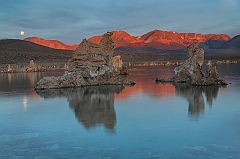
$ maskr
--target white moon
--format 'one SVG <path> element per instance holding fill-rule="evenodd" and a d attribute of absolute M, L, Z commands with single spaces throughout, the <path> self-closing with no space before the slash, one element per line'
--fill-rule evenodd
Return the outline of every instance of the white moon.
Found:
<path fill-rule="evenodd" d="M 23 35 L 24 35 L 24 31 L 21 31 L 20 34 Z"/>

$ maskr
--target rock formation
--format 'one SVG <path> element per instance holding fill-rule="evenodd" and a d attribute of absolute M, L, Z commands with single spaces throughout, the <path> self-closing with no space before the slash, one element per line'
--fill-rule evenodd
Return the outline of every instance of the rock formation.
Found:
<path fill-rule="evenodd" d="M 46 70 L 46 68 L 41 66 L 37 66 L 34 62 L 35 61 L 31 60 L 30 61 L 28 66 L 22 68 L 21 71 L 22 72 L 45 72 Z"/>
<path fill-rule="evenodd" d="M 123 61 L 122 63 L 121 57 L 119 54 L 118 56 L 114 56 L 112 60 L 113 64 L 113 68 L 114 67 L 116 72 L 120 73 L 120 69 L 121 70 L 123 66 Z"/>
<path fill-rule="evenodd" d="M 50 76 L 52 77 L 44 77 L 36 84 L 35 89 L 63 88 L 68 87 L 76 87 L 90 85 L 104 85 L 108 84 L 113 85 L 120 85 L 124 84 L 124 78 L 118 75 L 116 70 L 119 66 L 114 67 L 113 61 L 113 53 L 114 43 L 111 37 L 113 33 L 112 32 L 108 32 L 103 35 L 99 45 L 86 40 L 86 39 L 83 40 L 75 51 L 74 51 L 72 59 L 69 60 L 68 65 L 68 72 L 62 76 L 56 77 Z"/>
<path fill-rule="evenodd" d="M 13 71 L 10 64 L 8 64 L 7 69 L 8 74 L 9 73 Z"/>
<path fill-rule="evenodd" d="M 126 66 L 122 66 L 120 70 L 119 69 L 119 74 L 122 75 L 129 75 L 129 71 L 127 67 Z"/>
<path fill-rule="evenodd" d="M 225 80 L 219 79 L 218 73 L 215 66 L 214 68 L 209 60 L 206 66 L 206 71 L 205 76 L 202 72 L 202 67 L 204 60 L 204 50 L 199 48 L 197 44 L 193 44 L 188 47 L 187 46 L 188 51 L 188 55 L 189 59 L 186 60 L 181 66 L 177 67 L 174 69 L 175 75 L 171 78 L 163 79 L 159 79 L 157 76 L 156 81 L 159 82 L 167 82 L 180 83 L 185 82 L 189 83 L 193 85 L 226 85 L 228 84 Z"/>

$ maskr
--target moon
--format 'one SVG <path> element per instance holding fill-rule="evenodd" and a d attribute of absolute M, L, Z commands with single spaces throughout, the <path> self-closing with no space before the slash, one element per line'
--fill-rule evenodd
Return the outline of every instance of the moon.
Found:
<path fill-rule="evenodd" d="M 20 34 L 23 35 L 24 35 L 24 31 L 21 31 Z"/>

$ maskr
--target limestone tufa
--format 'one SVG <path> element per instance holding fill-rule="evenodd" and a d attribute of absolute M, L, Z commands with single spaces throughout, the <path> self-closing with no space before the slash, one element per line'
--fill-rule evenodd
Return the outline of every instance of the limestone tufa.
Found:
<path fill-rule="evenodd" d="M 119 56 L 114 59 L 118 62 L 113 62 L 113 53 L 114 43 L 111 37 L 113 34 L 112 32 L 108 32 L 103 35 L 99 45 L 91 42 L 85 39 L 81 42 L 77 49 L 74 51 L 72 59 L 69 60 L 68 65 L 68 72 L 62 76 L 56 77 L 44 77 L 36 84 L 35 89 L 63 88 L 68 87 L 76 87 L 90 85 L 120 85 L 124 84 L 124 80 L 122 76 L 119 76 L 117 72 L 119 67 L 122 65 L 122 61 L 121 61 Z"/>
<path fill-rule="evenodd" d="M 206 71 L 205 76 L 202 72 L 202 67 L 204 60 L 204 50 L 199 48 L 197 44 L 193 44 L 188 47 L 187 46 L 188 53 L 188 57 L 189 57 L 181 66 L 174 68 L 175 75 L 171 78 L 163 79 L 159 79 L 157 76 L 156 81 L 159 82 L 166 82 L 181 83 L 185 82 L 189 83 L 193 85 L 226 85 L 228 84 L 225 80 L 219 79 L 218 73 L 216 67 L 213 67 L 211 61 L 208 61 L 207 65 L 206 66 Z"/>
<path fill-rule="evenodd" d="M 22 68 L 21 71 L 24 72 L 45 72 L 46 70 L 46 68 L 39 65 L 39 66 L 36 65 L 33 60 L 30 60 L 29 65 L 27 65 L 27 66 Z"/>

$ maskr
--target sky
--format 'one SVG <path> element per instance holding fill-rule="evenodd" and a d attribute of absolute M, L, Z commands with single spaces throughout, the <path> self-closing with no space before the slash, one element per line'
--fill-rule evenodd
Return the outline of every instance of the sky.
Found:
<path fill-rule="evenodd" d="M 50 39 L 59 40 L 68 44 L 79 44 L 85 38 L 89 38 L 96 35 L 101 35 L 108 31 L 123 30 L 134 36 L 140 36 L 155 29 L 159 30 L 172 31 L 181 33 L 226 34 L 232 37 L 240 34 L 240 0 L 0 0 L 0 39 L 8 38 L 11 39 L 23 39 L 27 37 L 37 36 L 46 39 Z M 24 35 L 19 34 L 24 30 Z"/>

